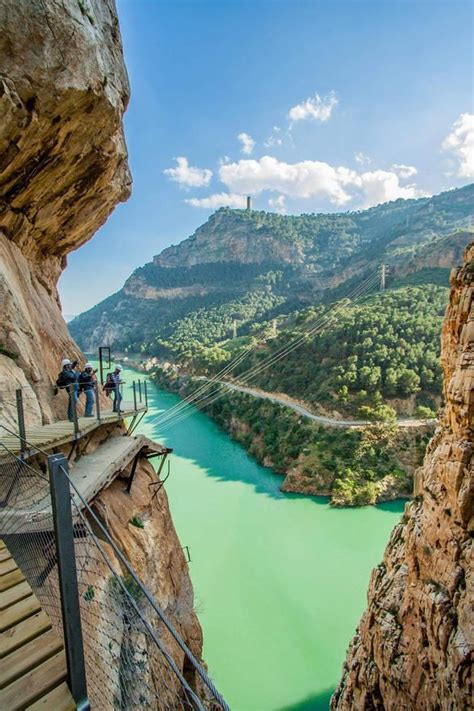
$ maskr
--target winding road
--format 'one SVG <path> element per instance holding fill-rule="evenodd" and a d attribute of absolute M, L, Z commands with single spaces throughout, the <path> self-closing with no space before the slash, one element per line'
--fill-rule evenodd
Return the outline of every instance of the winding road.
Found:
<path fill-rule="evenodd" d="M 266 392 L 259 389 L 255 389 L 221 380 L 215 381 L 231 390 L 244 393 L 249 395 L 288 407 L 292 409 L 299 414 L 321 424 L 333 427 L 354 428 L 364 427 L 372 423 L 366 420 L 342 419 L 337 419 L 314 414 L 302 405 L 288 397 Z M 433 419 L 426 420 L 413 418 L 398 418 L 396 424 L 400 427 L 418 427 L 429 424 L 433 424 L 437 421 Z"/>

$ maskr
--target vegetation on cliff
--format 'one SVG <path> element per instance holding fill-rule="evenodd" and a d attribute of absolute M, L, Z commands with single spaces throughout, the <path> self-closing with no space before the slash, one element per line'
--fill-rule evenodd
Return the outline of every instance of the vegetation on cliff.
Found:
<path fill-rule="evenodd" d="M 199 346 L 215 344 L 232 336 L 234 321 L 239 335 L 246 335 L 263 322 L 316 304 L 329 303 L 344 296 L 383 261 L 391 266 L 390 279 L 399 286 L 410 277 L 419 283 L 448 284 L 449 268 L 457 262 L 467 240 L 461 231 L 470 214 L 474 190 L 472 185 L 435 196 L 416 200 L 399 200 L 359 212 L 291 216 L 255 211 L 220 209 L 188 239 L 165 250 L 152 261 L 134 272 L 121 290 L 69 323 L 71 333 L 87 351 L 107 343 L 120 350 L 170 358 L 188 358 Z"/>
<path fill-rule="evenodd" d="M 261 463 L 286 477 L 281 489 L 299 493 L 330 496 L 332 504 L 338 506 L 356 506 L 375 503 L 379 501 L 409 496 L 413 487 L 412 470 L 421 463 L 430 428 L 425 428 L 414 435 L 399 431 L 393 422 L 378 423 L 363 429 L 346 429 L 322 426 L 298 415 L 291 409 L 241 393 L 226 392 L 213 402 L 204 405 L 203 410 L 238 441 Z M 189 378 L 183 378 L 158 367 L 152 376 L 159 385 L 178 392 L 183 396 L 190 396 L 203 383 Z"/>
<path fill-rule="evenodd" d="M 441 392 L 440 344 L 439 340 L 442 318 L 447 302 L 447 289 L 434 286 L 407 287 L 369 297 L 359 304 L 351 304 L 337 309 L 337 317 L 313 336 L 306 338 L 299 347 L 279 361 L 252 378 L 251 382 L 269 391 L 285 392 L 316 407 L 321 405 L 355 416 L 362 407 L 378 408 L 383 402 L 392 401 L 398 409 L 406 410 L 406 400 L 412 398 L 425 415 L 432 416 Z M 311 308 L 294 314 L 288 324 L 277 336 L 266 341 L 265 345 L 257 349 L 236 368 L 235 377 L 276 354 L 287 343 L 302 337 L 316 320 L 318 309 Z"/>

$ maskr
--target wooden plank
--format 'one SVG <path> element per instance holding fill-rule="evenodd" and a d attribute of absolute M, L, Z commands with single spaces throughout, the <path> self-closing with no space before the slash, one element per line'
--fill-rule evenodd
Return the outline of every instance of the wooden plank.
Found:
<path fill-rule="evenodd" d="M 46 695 L 42 697 L 32 705 L 27 706 L 27 711 L 74 711 L 76 707 L 67 684 L 64 682 L 58 686 Z"/>
<path fill-rule="evenodd" d="M 73 441 L 74 428 L 72 423 L 66 420 L 62 420 L 42 427 L 35 427 L 28 430 L 27 437 L 32 446 L 23 456 L 29 457 L 35 455 L 35 446 L 41 449 L 50 449 Z M 101 423 L 93 419 L 81 417 L 78 418 L 79 430 L 79 436 L 81 437 L 102 425 L 100 424 L 116 421 L 130 417 L 147 409 L 144 404 L 138 405 L 136 410 L 131 402 L 122 403 L 124 409 L 119 416 L 111 410 L 102 411 L 101 419 Z M 7 434 L 0 438 L 0 442 L 17 454 L 20 450 L 18 438 Z M 0 460 L 2 460 L 2 454 L 0 451 Z"/>
<path fill-rule="evenodd" d="M 0 576 L 0 593 L 24 581 L 25 579 L 23 575 L 19 569 L 13 571 L 4 575 Z"/>
<path fill-rule="evenodd" d="M 3 632 L 18 623 L 33 615 L 41 610 L 41 606 L 37 598 L 32 593 L 31 595 L 0 612 L 0 631 Z"/>
<path fill-rule="evenodd" d="M 33 616 L 21 622 L 7 630 L 2 636 L 0 643 L 0 659 L 9 654 L 22 645 L 35 638 L 47 630 L 51 628 L 51 623 L 48 617 L 44 611 L 40 611 Z"/>
<path fill-rule="evenodd" d="M 0 550 L 0 562 L 6 561 L 12 557 L 8 549 L 4 548 Z"/>
<path fill-rule="evenodd" d="M 14 560 L 10 557 L 9 559 L 4 561 L 0 562 L 0 576 L 6 575 L 6 574 L 11 572 L 17 569 L 17 566 Z"/>
<path fill-rule="evenodd" d="M 62 649 L 62 643 L 54 630 L 50 629 L 6 656 L 2 661 L 0 669 L 0 689 L 12 682 Z"/>
<path fill-rule="evenodd" d="M 0 596 L 0 611 L 1 611 L 16 603 L 24 598 L 29 596 L 32 592 L 29 584 L 25 581 L 24 581 L 2 592 Z"/>
<path fill-rule="evenodd" d="M 28 705 L 36 701 L 66 679 L 66 662 L 64 650 L 62 650 L 12 683 L 6 686 L 2 693 L 2 700 L 3 708 L 12 711 L 23 709 Z"/>
<path fill-rule="evenodd" d="M 91 454 L 82 456 L 70 472 L 71 479 L 85 500 L 90 501 L 113 480 L 144 446 L 144 437 L 117 436 L 109 439 L 97 450 Z M 74 497 L 78 505 L 82 507 L 76 496 Z"/>

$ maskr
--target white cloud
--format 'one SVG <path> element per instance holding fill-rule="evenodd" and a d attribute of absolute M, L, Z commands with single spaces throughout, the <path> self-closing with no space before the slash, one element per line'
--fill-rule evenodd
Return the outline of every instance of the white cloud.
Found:
<path fill-rule="evenodd" d="M 211 170 L 194 167 L 189 165 L 187 158 L 183 157 L 176 157 L 176 167 L 166 169 L 162 172 L 169 177 L 172 181 L 177 182 L 180 186 L 189 187 L 201 187 L 209 185 L 211 179 L 213 174 Z"/>
<path fill-rule="evenodd" d="M 393 164 L 390 169 L 395 172 L 400 178 L 405 179 L 412 177 L 418 173 L 417 169 L 414 166 L 410 166 L 402 164 Z"/>
<path fill-rule="evenodd" d="M 221 207 L 246 208 L 246 196 L 237 194 L 221 192 L 221 193 L 213 194 L 204 198 L 194 198 L 186 199 L 184 202 L 194 207 L 210 209 L 217 209 Z"/>
<path fill-rule="evenodd" d="M 264 146 L 268 148 L 270 147 L 281 146 L 283 143 L 283 139 L 281 133 L 281 128 L 277 126 L 273 126 L 272 132 L 269 136 L 264 143 Z"/>
<path fill-rule="evenodd" d="M 395 172 L 380 170 L 361 173 L 354 185 L 360 189 L 363 200 L 362 207 L 367 208 L 385 202 L 395 200 L 400 198 L 407 199 L 420 197 L 427 194 L 423 191 L 418 189 L 415 184 L 404 186 L 400 186 L 399 177 Z"/>
<path fill-rule="evenodd" d="M 322 98 L 317 92 L 313 98 L 309 98 L 302 102 L 292 107 L 289 111 L 288 116 L 291 121 L 296 122 L 301 120 L 312 119 L 324 122 L 328 120 L 331 116 L 333 108 L 337 105 L 338 101 L 334 91 Z"/>
<path fill-rule="evenodd" d="M 383 202 L 400 198 L 413 198 L 424 194 L 413 184 L 404 186 L 400 184 L 400 177 L 396 172 L 382 170 L 359 172 L 343 166 L 332 166 L 327 163 L 318 161 L 303 161 L 295 163 L 287 163 L 270 156 L 264 156 L 258 160 L 252 159 L 244 159 L 221 166 L 219 172 L 220 179 L 232 193 L 238 195 L 259 194 L 265 191 L 277 192 L 279 196 L 299 199 L 319 197 L 327 199 L 336 206 L 342 206 L 355 199 L 362 203 L 364 208 Z"/>
<path fill-rule="evenodd" d="M 269 198 L 268 203 L 269 207 L 274 211 L 278 213 L 282 214 L 286 213 L 285 195 L 280 195 L 274 198 Z"/>
<path fill-rule="evenodd" d="M 470 178 L 474 177 L 474 114 L 462 113 L 454 123 L 451 131 L 442 143 L 442 150 L 452 152 L 457 160 L 457 176 L 463 178 Z"/>
<path fill-rule="evenodd" d="M 220 179 L 231 191 L 240 194 L 257 194 L 265 190 L 274 191 L 291 197 L 306 198 L 318 195 L 329 198 L 335 204 L 342 205 L 350 200 L 351 196 L 344 190 L 344 186 L 354 181 L 356 173 L 344 167 L 338 168 L 333 167 L 326 163 L 317 161 L 303 161 L 291 164 L 280 161 L 270 156 L 264 156 L 258 160 L 246 159 L 220 166 L 219 174 Z"/>
<path fill-rule="evenodd" d="M 372 159 L 359 150 L 358 152 L 354 153 L 354 157 L 355 161 L 361 165 L 369 165 L 372 163 Z"/>
<path fill-rule="evenodd" d="M 254 139 L 248 134 L 244 132 L 238 134 L 237 138 L 241 143 L 241 150 L 243 154 L 249 155 L 252 153 L 256 143 Z"/>

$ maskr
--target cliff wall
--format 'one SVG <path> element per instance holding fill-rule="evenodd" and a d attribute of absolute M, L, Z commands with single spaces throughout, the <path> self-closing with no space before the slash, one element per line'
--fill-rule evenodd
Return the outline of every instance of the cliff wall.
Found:
<path fill-rule="evenodd" d="M 472 602 L 474 598 L 473 540 L 474 524 L 474 442 L 474 242 L 465 251 L 464 265 L 452 272 L 450 301 L 445 317 L 442 336 L 442 356 L 446 405 L 443 419 L 428 448 L 424 463 L 416 478 L 415 500 L 407 505 L 402 522 L 394 529 L 382 562 L 373 572 L 368 590 L 368 606 L 349 648 L 341 682 L 332 699 L 332 711 L 361 709 L 414 710 L 459 710 L 472 708 L 473 692 L 472 657 L 474 646 L 474 627 Z"/>
<path fill-rule="evenodd" d="M 80 352 L 70 337 L 61 313 L 57 287 L 58 279 L 67 262 L 67 255 L 90 239 L 118 203 L 129 196 L 131 183 L 121 117 L 129 99 L 129 85 L 123 61 L 118 21 L 113 0 L 68 0 L 58 3 L 53 0 L 1 0 L 0 5 L 0 53 L 2 60 L 0 71 L 0 304 L 3 317 L 0 326 L 0 387 L 5 396 L 2 415 L 6 417 L 16 384 L 30 386 L 29 415 L 50 419 L 55 411 L 50 387 L 62 358 L 78 356 Z"/>
<path fill-rule="evenodd" d="M 27 424 L 52 421 L 59 410 L 64 418 L 64 398 L 53 398 L 53 385 L 63 356 L 85 358 L 70 336 L 63 318 L 57 288 L 58 279 L 67 262 L 67 255 L 90 239 L 118 203 L 129 196 L 131 185 L 122 121 L 129 97 L 129 91 L 114 0 L 0 0 L 0 191 L 0 424 L 15 424 L 15 388 L 23 387 Z M 123 493 L 124 483 L 117 481 L 99 494 L 94 503 L 111 534 L 199 659 L 202 651 L 202 632 L 193 608 L 193 592 L 186 563 L 172 521 L 164 490 L 153 499 L 153 488 L 147 487 L 154 475 L 149 464 L 141 460 L 130 496 Z M 90 692 L 101 708 L 113 708 L 118 677 L 113 681 L 103 655 L 89 668 Z M 79 452 L 86 446 L 88 454 L 110 437 L 120 435 L 124 428 L 116 424 L 97 430 L 89 441 L 80 443 Z M 101 633 L 95 618 L 85 616 L 85 642 Z M 169 649 L 179 667 L 185 666 L 182 651 L 170 642 Z M 144 529 L 135 528 L 129 521 L 134 515 L 144 521 Z M 119 665 L 121 650 L 114 648 L 112 664 Z M 155 676 L 152 662 L 143 674 Z M 90 272 L 84 271 L 85 289 Z M 184 669 L 192 684 L 192 672 Z M 159 688 L 159 675 L 152 681 Z"/>

